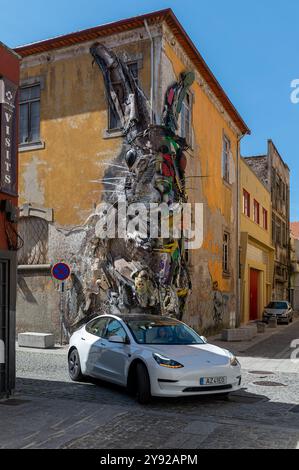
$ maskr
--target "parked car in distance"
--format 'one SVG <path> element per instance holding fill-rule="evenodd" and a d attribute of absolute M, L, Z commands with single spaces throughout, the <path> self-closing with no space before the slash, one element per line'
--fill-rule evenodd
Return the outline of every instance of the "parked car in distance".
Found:
<path fill-rule="evenodd" d="M 278 323 L 284 323 L 288 324 L 293 321 L 293 310 L 291 304 L 287 301 L 271 301 L 268 305 L 264 310 L 263 317 L 264 322 L 268 322 L 270 318 L 274 317 L 276 318 Z"/>
<path fill-rule="evenodd" d="M 144 404 L 150 401 L 151 396 L 172 397 L 196 395 L 219 394 L 225 395 L 239 389 L 241 385 L 241 372 L 240 365 L 236 357 L 230 351 L 207 343 L 206 339 L 198 334 L 191 328 L 182 322 L 172 318 L 155 315 L 133 314 L 121 316 L 109 315 L 102 315 L 93 319 L 74 333 L 71 338 L 68 355 L 68 362 L 69 374 L 72 380 L 78 381 L 86 377 L 98 378 L 110 382 L 127 387 L 137 398 L 139 402 Z"/>

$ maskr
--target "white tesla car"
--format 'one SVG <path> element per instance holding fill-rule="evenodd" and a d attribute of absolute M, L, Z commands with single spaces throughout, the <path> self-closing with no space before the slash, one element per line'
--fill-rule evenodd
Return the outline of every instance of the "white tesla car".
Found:
<path fill-rule="evenodd" d="M 144 404 L 150 401 L 151 396 L 170 397 L 215 394 L 227 394 L 240 388 L 241 382 L 240 364 L 235 356 L 227 350 L 208 344 L 206 340 L 185 324 L 172 318 L 150 315 L 137 314 L 124 316 L 104 315 L 95 318 L 75 332 L 71 337 L 68 356 L 69 373 L 72 380 L 82 380 L 85 375 L 125 386 L 136 395 L 139 402 Z"/>

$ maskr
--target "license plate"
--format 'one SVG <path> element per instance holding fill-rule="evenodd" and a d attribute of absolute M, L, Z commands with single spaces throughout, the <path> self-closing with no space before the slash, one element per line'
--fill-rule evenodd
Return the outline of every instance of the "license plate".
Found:
<path fill-rule="evenodd" d="M 226 385 L 227 381 L 227 377 L 207 377 L 203 378 L 200 378 L 200 385 Z"/>

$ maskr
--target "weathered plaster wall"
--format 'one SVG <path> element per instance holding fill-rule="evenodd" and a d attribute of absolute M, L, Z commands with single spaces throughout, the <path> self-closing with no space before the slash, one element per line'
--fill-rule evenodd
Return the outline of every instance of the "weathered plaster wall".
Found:
<path fill-rule="evenodd" d="M 262 183 L 271 191 L 271 174 L 270 163 L 268 157 L 269 156 L 258 156 L 256 157 L 247 157 L 246 160 L 247 163 L 252 169 Z"/>

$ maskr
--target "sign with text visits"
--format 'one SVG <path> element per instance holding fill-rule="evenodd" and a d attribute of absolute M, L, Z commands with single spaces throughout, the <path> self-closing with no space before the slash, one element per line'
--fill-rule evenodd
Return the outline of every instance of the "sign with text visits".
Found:
<path fill-rule="evenodd" d="M 17 196 L 16 179 L 17 149 L 18 136 L 17 135 L 17 93 L 18 87 L 13 83 L 4 77 L 0 79 L 0 155 L 1 159 L 0 174 L 0 191 L 7 194 Z"/>

